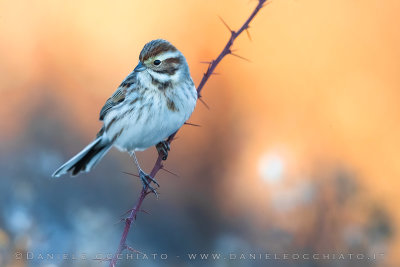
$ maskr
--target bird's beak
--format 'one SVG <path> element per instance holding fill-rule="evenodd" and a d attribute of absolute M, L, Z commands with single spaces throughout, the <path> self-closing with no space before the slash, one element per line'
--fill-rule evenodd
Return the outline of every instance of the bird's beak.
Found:
<path fill-rule="evenodd" d="M 134 71 L 135 72 L 140 72 L 145 70 L 146 68 L 146 67 L 140 60 L 138 64 L 135 68 Z"/>

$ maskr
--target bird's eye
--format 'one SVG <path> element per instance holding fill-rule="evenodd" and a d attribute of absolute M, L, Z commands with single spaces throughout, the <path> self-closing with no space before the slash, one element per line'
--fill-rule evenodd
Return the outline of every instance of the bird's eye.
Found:
<path fill-rule="evenodd" d="M 152 63 L 155 65 L 160 65 L 161 63 L 161 61 L 160 60 L 156 60 Z"/>

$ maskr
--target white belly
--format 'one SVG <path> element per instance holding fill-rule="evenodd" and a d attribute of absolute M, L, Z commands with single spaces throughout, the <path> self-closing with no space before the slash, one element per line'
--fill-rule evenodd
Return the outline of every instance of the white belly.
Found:
<path fill-rule="evenodd" d="M 104 120 L 104 124 L 106 128 L 105 135 L 119 150 L 126 151 L 143 150 L 155 145 L 169 136 L 179 129 L 190 116 L 195 106 L 196 99 L 192 97 L 183 99 L 178 96 L 173 98 L 177 110 L 171 110 L 167 105 L 164 96 L 157 95 L 146 103 L 139 105 L 132 112 L 132 106 L 128 105 L 129 100 L 125 101 L 119 107 L 112 110 L 107 114 Z M 111 124 L 107 129 L 108 124 L 114 119 L 112 118 L 118 118 Z M 126 113 L 125 117 L 120 115 Z"/>
<path fill-rule="evenodd" d="M 127 151 L 138 150 L 143 150 L 155 145 L 169 136 L 179 129 L 184 124 L 186 116 L 181 113 L 174 113 L 167 111 L 159 113 L 154 113 L 151 115 L 143 114 L 139 120 L 136 120 L 137 115 L 129 116 L 121 120 L 120 124 L 124 124 L 124 129 L 120 136 L 115 140 L 114 145 L 121 150 Z M 115 128 L 114 130 L 117 134 L 118 123 L 110 129 Z M 112 136 L 113 130 L 105 134 Z"/>

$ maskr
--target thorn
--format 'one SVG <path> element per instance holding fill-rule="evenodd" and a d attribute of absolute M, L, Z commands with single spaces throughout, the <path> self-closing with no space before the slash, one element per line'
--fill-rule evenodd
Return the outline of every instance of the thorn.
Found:
<path fill-rule="evenodd" d="M 125 218 L 121 218 L 120 220 L 114 223 L 114 225 L 116 225 L 120 223 L 125 220 Z"/>
<path fill-rule="evenodd" d="M 164 168 L 160 168 L 163 170 L 177 177 L 181 177 L 179 175 L 168 170 L 163 167 Z"/>
<path fill-rule="evenodd" d="M 117 223 L 116 221 L 115 225 L 120 223 L 124 221 L 126 222 L 126 221 L 130 220 L 131 222 L 132 223 L 135 219 L 136 221 L 136 216 L 134 216 L 134 218 L 127 217 L 123 218 L 121 218 Z"/>
<path fill-rule="evenodd" d="M 126 215 L 134 209 L 130 209 L 128 210 L 124 213 L 119 216 L 122 217 Z M 124 218 L 120 219 L 122 220 L 126 219 Z"/>
<path fill-rule="evenodd" d="M 137 250 L 136 250 L 131 247 L 127 245 L 125 245 L 125 248 L 130 251 L 143 255 L 145 254 L 141 252 Z"/>
<path fill-rule="evenodd" d="M 150 213 L 145 210 L 141 209 L 143 210 L 140 210 L 140 211 L 149 215 L 152 215 Z"/>
<path fill-rule="evenodd" d="M 206 103 L 206 102 L 201 99 L 203 98 L 198 98 L 199 101 L 209 110 L 210 110 L 210 108 Z"/>
<path fill-rule="evenodd" d="M 246 32 L 248 37 L 251 42 L 252 40 L 250 33 L 248 29 L 250 27 L 246 28 Z"/>
<path fill-rule="evenodd" d="M 140 176 L 136 174 L 131 173 L 122 171 L 122 173 L 132 176 L 134 176 L 140 178 Z"/>
<path fill-rule="evenodd" d="M 133 208 L 126 211 L 126 212 L 121 215 L 121 217 L 126 215 L 131 212 L 135 210 L 135 208 Z M 126 219 L 125 217 L 124 219 Z M 123 219 L 122 218 L 122 220 L 123 220 Z"/>
<path fill-rule="evenodd" d="M 229 53 L 232 55 L 239 58 L 248 62 L 252 62 L 250 60 L 239 55 L 233 53 Z"/>
<path fill-rule="evenodd" d="M 261 3 L 262 3 L 261 8 L 263 8 L 267 5 L 270 4 L 271 1 L 263 0 L 258 1 Z"/>
<path fill-rule="evenodd" d="M 196 124 L 188 122 L 185 122 L 184 125 L 188 125 L 197 127 L 201 127 L 201 125 Z"/>
<path fill-rule="evenodd" d="M 226 27 L 232 34 L 234 32 L 232 30 L 222 18 L 223 17 L 218 16 L 219 18 Z"/>

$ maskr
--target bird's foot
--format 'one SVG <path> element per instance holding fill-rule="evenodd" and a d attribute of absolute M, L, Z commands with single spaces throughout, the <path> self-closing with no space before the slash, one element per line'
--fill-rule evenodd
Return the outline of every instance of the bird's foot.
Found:
<path fill-rule="evenodd" d="M 153 183 L 159 187 L 160 187 L 159 183 L 152 177 L 148 174 L 147 174 L 141 170 L 140 169 L 139 174 L 140 178 L 142 182 L 143 186 L 146 190 L 147 187 L 151 192 L 155 194 L 158 200 L 158 194 L 154 187 L 151 186 L 151 183 Z"/>
<path fill-rule="evenodd" d="M 163 157 L 162 158 L 162 160 L 166 160 L 168 156 L 168 151 L 170 151 L 170 145 L 168 141 L 160 141 L 156 146 L 156 148 L 158 152 L 159 156 Z"/>

